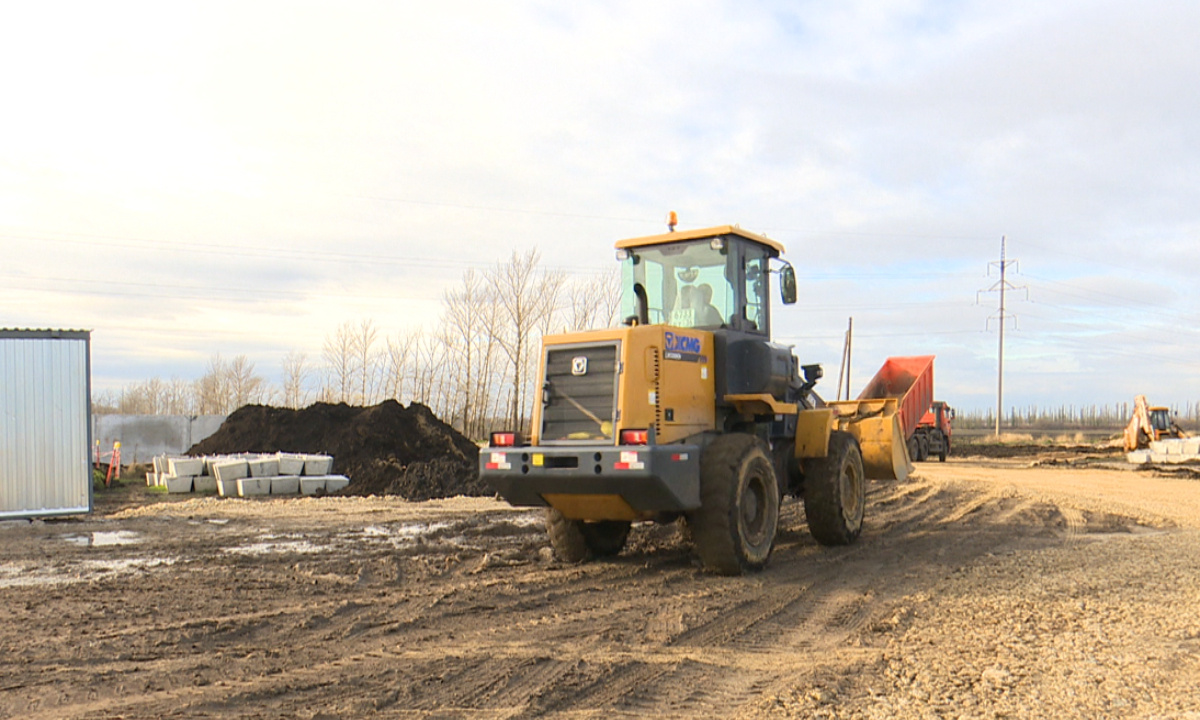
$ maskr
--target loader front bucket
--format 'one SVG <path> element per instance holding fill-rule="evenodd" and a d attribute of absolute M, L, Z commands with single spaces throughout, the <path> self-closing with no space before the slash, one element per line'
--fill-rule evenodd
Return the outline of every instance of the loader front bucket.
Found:
<path fill-rule="evenodd" d="M 860 446 L 865 476 L 871 479 L 903 480 L 907 478 L 912 469 L 895 399 L 878 400 L 830 402 L 837 413 L 836 424 L 838 429 L 848 432 L 855 437 Z"/>

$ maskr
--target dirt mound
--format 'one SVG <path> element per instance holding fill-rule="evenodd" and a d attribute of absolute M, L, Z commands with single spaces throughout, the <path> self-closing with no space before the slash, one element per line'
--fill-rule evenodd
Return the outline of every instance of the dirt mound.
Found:
<path fill-rule="evenodd" d="M 1084 455 L 1098 455 L 1103 456 L 1119 454 L 1115 450 L 1088 445 L 1010 444 L 973 442 L 971 443 L 960 443 L 953 446 L 952 455 L 959 457 L 970 457 L 996 459 L 1016 458 L 1057 455 L 1065 456 Z"/>
<path fill-rule="evenodd" d="M 317 403 L 301 410 L 254 405 L 242 407 L 229 416 L 216 433 L 188 450 L 190 455 L 254 452 L 328 453 L 334 457 L 334 472 L 351 477 L 351 484 L 340 495 L 394 494 L 413 500 L 469 495 L 486 496 L 494 493 L 478 479 L 478 446 L 438 418 L 425 406 L 415 402 L 406 408 L 392 399 L 371 407 L 352 407 L 345 404 Z"/>

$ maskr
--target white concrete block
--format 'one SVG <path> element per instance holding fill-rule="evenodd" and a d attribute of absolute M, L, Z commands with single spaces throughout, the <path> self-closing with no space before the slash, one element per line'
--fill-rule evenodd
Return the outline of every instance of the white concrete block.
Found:
<path fill-rule="evenodd" d="M 195 476 L 193 484 L 193 488 L 194 492 L 212 493 L 217 491 L 217 480 L 211 476 Z"/>
<path fill-rule="evenodd" d="M 313 477 L 326 475 L 329 474 L 332 468 L 333 458 L 327 455 L 307 455 L 305 458 L 304 471 L 304 475 Z"/>
<path fill-rule="evenodd" d="M 237 480 L 238 496 L 245 497 L 263 495 L 267 495 L 270 490 L 270 480 L 267 478 L 246 478 L 244 477 Z"/>
<path fill-rule="evenodd" d="M 226 480 L 214 479 L 219 496 L 224 497 L 238 497 L 238 492 L 237 479 Z"/>
<path fill-rule="evenodd" d="M 277 458 L 273 457 L 263 457 L 248 461 L 249 473 L 250 477 L 271 477 L 279 475 L 279 463 Z"/>
<path fill-rule="evenodd" d="M 1163 441 L 1166 447 L 1167 454 L 1172 455 L 1179 455 L 1183 453 L 1183 441 L 1178 439 L 1170 439 L 1172 440 Z"/>
<path fill-rule="evenodd" d="M 153 487 L 157 486 L 158 482 L 158 471 L 146 472 L 146 481 L 148 487 Z"/>
<path fill-rule="evenodd" d="M 1151 453 L 1155 453 L 1166 454 L 1167 450 L 1164 441 L 1151 441 L 1149 448 Z"/>
<path fill-rule="evenodd" d="M 165 484 L 169 493 L 188 493 L 192 491 L 194 478 L 193 476 L 184 476 L 182 477 L 168 476 L 165 479 Z"/>
<path fill-rule="evenodd" d="M 270 478 L 270 493 L 273 495 L 294 495 L 300 493 L 300 482 L 301 478 L 296 476 L 274 476 Z"/>
<path fill-rule="evenodd" d="M 334 492 L 343 488 L 349 485 L 350 481 L 348 477 L 337 475 L 330 475 L 325 478 L 326 482 L 325 486 L 326 492 Z"/>
<path fill-rule="evenodd" d="M 171 458 L 168 463 L 169 467 L 169 472 L 177 477 L 192 476 L 202 475 L 204 466 L 202 458 Z"/>
<path fill-rule="evenodd" d="M 305 460 L 303 455 L 287 454 L 282 453 L 278 455 L 278 475 L 285 476 L 302 475 L 304 468 Z"/>
<path fill-rule="evenodd" d="M 1127 453 L 1127 462 L 1135 464 L 1144 464 L 1150 461 L 1150 452 L 1146 450 L 1139 450 Z"/>
<path fill-rule="evenodd" d="M 1186 439 L 1182 441 L 1182 453 L 1189 455 L 1200 455 L 1200 439 L 1193 438 L 1191 439 Z"/>
<path fill-rule="evenodd" d="M 324 492 L 326 481 L 323 475 L 318 477 L 300 477 L 300 490 L 303 495 L 313 495 L 319 492 Z"/>
<path fill-rule="evenodd" d="M 1151 451 L 1149 454 L 1150 462 L 1155 463 L 1163 463 L 1168 462 L 1168 455 L 1164 452 L 1157 452 Z"/>
<path fill-rule="evenodd" d="M 154 473 L 165 474 L 169 469 L 169 465 L 166 456 L 155 456 L 153 459 Z"/>
<path fill-rule="evenodd" d="M 243 460 L 229 460 L 219 463 L 215 463 L 212 467 L 214 475 L 218 480 L 234 480 L 249 477 L 249 471 L 247 462 Z"/>

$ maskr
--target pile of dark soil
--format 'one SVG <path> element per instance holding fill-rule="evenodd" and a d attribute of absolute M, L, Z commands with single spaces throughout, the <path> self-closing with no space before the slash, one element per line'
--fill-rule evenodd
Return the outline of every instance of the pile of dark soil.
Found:
<path fill-rule="evenodd" d="M 1119 450 L 1100 448 L 1090 445 L 1007 444 L 995 443 L 972 442 L 952 445 L 952 456 L 963 457 L 979 457 L 993 459 L 1017 458 L 1047 456 L 1060 456 L 1067 457 L 1083 455 L 1114 456 L 1120 454 Z"/>
<path fill-rule="evenodd" d="M 301 410 L 254 405 L 242 407 L 229 416 L 215 434 L 190 448 L 189 455 L 253 452 L 326 453 L 334 457 L 334 472 L 348 476 L 352 483 L 338 494 L 367 495 L 397 494 L 413 501 L 465 495 L 487 496 L 494 493 L 478 479 L 478 446 L 438 418 L 428 408 L 415 402 L 406 408 L 392 399 L 371 407 L 353 407 L 343 404 L 317 403 Z"/>

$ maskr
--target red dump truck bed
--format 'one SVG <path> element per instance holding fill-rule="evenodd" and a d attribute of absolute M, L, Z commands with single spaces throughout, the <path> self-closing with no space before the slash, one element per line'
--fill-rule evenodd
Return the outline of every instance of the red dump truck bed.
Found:
<path fill-rule="evenodd" d="M 889 357 L 860 395 L 859 400 L 898 398 L 898 414 L 904 438 L 909 438 L 932 403 L 934 390 L 933 367 L 935 356 Z"/>

